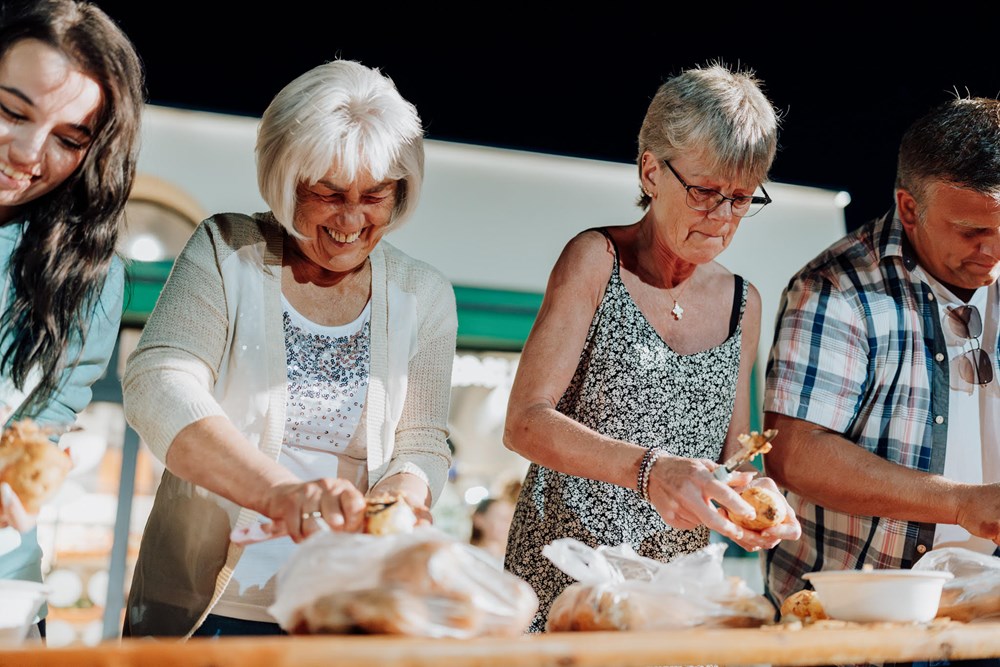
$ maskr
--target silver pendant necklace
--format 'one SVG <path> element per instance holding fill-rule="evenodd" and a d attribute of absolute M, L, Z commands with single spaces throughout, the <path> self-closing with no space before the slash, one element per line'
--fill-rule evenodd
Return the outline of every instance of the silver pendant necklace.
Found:
<path fill-rule="evenodd" d="M 685 311 L 678 301 L 678 297 L 682 296 L 687 286 L 691 282 L 691 277 L 689 277 L 682 287 L 680 292 L 676 297 L 669 288 L 667 290 L 673 301 L 673 307 L 670 311 L 675 321 L 680 321 L 683 317 Z"/>

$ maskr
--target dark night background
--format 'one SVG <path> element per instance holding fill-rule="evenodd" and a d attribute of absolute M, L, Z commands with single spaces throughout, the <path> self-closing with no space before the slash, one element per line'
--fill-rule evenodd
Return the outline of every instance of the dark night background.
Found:
<path fill-rule="evenodd" d="M 374 4 L 270 3 L 255 9 L 248 4 L 213 2 L 153 3 L 97 0 L 132 37 L 146 65 L 148 98 L 154 104 L 258 116 L 282 85 L 313 66 L 340 56 L 382 69 L 422 114 L 428 138 L 632 163 L 638 129 L 648 101 L 664 78 L 686 67 L 717 60 L 754 69 L 783 118 L 779 152 L 771 173 L 772 180 L 849 191 L 853 202 L 845 209 L 850 229 L 891 207 L 897 144 L 906 126 L 928 107 L 958 93 L 994 97 L 1000 94 L 997 48 L 1000 31 L 1000 3 L 938 3 L 916 10 L 911 3 L 869 3 L 862 9 L 815 3 L 725 6 L 694 3 L 647 6 L 632 3 L 552 6 L 538 4 L 535 12 L 499 4 L 469 5 L 461 12 L 432 5 L 397 10 Z"/>

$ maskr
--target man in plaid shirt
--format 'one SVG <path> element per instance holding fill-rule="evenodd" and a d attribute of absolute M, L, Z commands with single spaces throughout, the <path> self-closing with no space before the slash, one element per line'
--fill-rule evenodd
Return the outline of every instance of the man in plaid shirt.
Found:
<path fill-rule="evenodd" d="M 994 554 L 1000 538 L 1000 388 L 997 380 L 1000 258 L 1000 100 L 958 97 L 930 111 L 907 130 L 899 147 L 894 210 L 851 233 L 820 254 L 793 277 L 783 293 L 766 374 L 765 427 L 780 430 L 766 461 L 767 473 L 784 488 L 804 531 L 799 541 L 784 541 L 764 555 L 766 593 L 778 604 L 805 585 L 801 574 L 824 569 L 909 568 L 928 550 L 952 545 Z"/>

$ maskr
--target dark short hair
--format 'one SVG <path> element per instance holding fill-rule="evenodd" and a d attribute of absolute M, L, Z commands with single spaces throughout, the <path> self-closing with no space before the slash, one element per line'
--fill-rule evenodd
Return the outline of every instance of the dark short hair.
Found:
<path fill-rule="evenodd" d="M 910 192 L 920 203 L 930 182 L 941 181 L 991 196 L 1000 196 L 1000 101 L 991 98 L 965 97 L 954 99 L 936 106 L 912 124 L 905 132 L 900 145 L 897 165 L 896 188 Z"/>

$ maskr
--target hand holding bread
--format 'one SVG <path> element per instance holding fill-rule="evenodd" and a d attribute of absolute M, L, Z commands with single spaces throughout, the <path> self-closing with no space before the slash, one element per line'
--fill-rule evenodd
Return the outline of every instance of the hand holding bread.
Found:
<path fill-rule="evenodd" d="M 29 419 L 11 423 L 0 435 L 0 484 L 6 485 L 0 504 L 0 525 L 10 524 L 19 530 L 29 529 L 33 524 L 32 516 L 38 514 L 43 504 L 54 496 L 72 467 L 70 456 L 49 439 L 50 432 Z"/>

